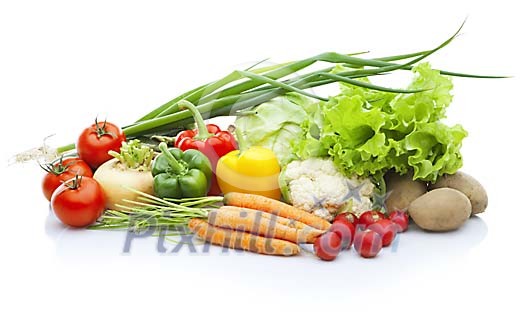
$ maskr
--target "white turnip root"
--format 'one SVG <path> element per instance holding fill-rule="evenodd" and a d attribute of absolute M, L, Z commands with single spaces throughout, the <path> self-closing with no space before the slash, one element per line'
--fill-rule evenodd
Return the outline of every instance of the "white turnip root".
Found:
<path fill-rule="evenodd" d="M 133 140 L 123 144 L 120 154 L 115 152 L 109 152 L 114 158 L 101 165 L 96 171 L 93 177 L 103 188 L 107 200 L 106 209 L 121 210 L 123 205 L 129 204 L 125 200 L 137 201 L 139 195 L 131 190 L 132 189 L 149 194 L 154 194 L 153 187 L 153 177 L 151 173 L 151 163 L 154 154 L 153 150 L 146 146 L 141 144 L 139 140 Z"/>

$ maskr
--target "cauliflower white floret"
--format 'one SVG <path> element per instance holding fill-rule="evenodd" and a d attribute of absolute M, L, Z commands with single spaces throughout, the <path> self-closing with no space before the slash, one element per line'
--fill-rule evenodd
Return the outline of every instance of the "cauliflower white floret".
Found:
<path fill-rule="evenodd" d="M 307 177 L 300 177 L 296 179 L 289 182 L 289 187 L 291 195 L 291 201 L 293 205 L 299 208 L 306 210 L 314 209 L 316 202 L 315 197 L 319 194 L 316 192 L 317 188 L 312 179 Z"/>
<path fill-rule="evenodd" d="M 302 161 L 294 161 L 287 165 L 286 169 L 283 171 L 281 183 L 285 199 L 296 207 L 312 213 L 327 220 L 333 220 L 334 216 L 345 207 L 351 207 L 352 211 L 358 214 L 371 209 L 373 204 L 371 198 L 373 193 L 374 187 L 373 183 L 367 178 L 348 178 L 338 171 L 333 161 L 329 159 L 312 158 Z"/>
<path fill-rule="evenodd" d="M 361 179 L 355 177 L 348 180 L 348 185 L 355 190 L 359 189 L 359 197 L 352 197 L 351 211 L 358 216 L 362 213 L 368 211 L 372 209 L 374 205 L 372 199 L 375 187 L 373 183 L 367 178 Z"/>
<path fill-rule="evenodd" d="M 353 200 L 354 201 L 352 205 L 351 209 L 354 214 L 359 217 L 361 214 L 365 212 L 373 209 L 373 202 L 371 197 L 362 197 L 360 202 Z"/>

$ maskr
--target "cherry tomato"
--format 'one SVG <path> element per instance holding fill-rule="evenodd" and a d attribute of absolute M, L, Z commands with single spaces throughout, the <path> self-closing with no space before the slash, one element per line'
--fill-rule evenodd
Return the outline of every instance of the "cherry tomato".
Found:
<path fill-rule="evenodd" d="M 408 228 L 409 222 L 409 218 L 407 213 L 403 211 L 397 210 L 395 211 L 390 212 L 389 216 L 388 216 L 390 220 L 396 224 L 398 228 L 398 232 L 403 232 L 407 230 Z"/>
<path fill-rule="evenodd" d="M 49 202 L 53 193 L 62 183 L 72 178 L 76 175 L 88 177 L 92 177 L 93 173 L 90 167 L 85 162 L 78 158 L 70 158 L 64 159 L 60 158 L 58 162 L 54 164 L 46 164 L 41 166 L 46 172 L 42 182 L 42 188 L 44 195 Z"/>
<path fill-rule="evenodd" d="M 51 205 L 55 214 L 61 222 L 67 225 L 75 227 L 84 227 L 93 223 L 101 216 L 105 208 L 105 199 L 103 191 L 101 187 L 96 180 L 88 177 L 83 177 L 75 176 L 75 178 L 69 180 L 57 188 L 53 194 L 51 200 Z"/>
<path fill-rule="evenodd" d="M 338 219 L 336 218 L 330 228 L 330 231 L 335 232 L 341 239 L 341 249 L 347 250 L 351 248 L 353 241 L 355 233 L 355 226 L 345 217 L 341 217 Z"/>
<path fill-rule="evenodd" d="M 79 157 L 87 163 L 93 169 L 95 169 L 105 162 L 113 158 L 107 152 L 111 150 L 118 152 L 120 149 L 122 142 L 126 141 L 126 137 L 116 125 L 109 122 L 97 122 L 96 119 L 94 124 L 84 130 L 80 135 L 77 142 L 77 149 Z"/>
<path fill-rule="evenodd" d="M 371 210 L 365 212 L 360 215 L 358 222 L 358 226 L 360 226 L 360 228 L 365 229 L 370 225 L 380 220 L 385 218 L 384 214 L 378 211 Z"/>
<path fill-rule="evenodd" d="M 358 230 L 355 237 L 354 242 L 354 248 L 362 257 L 367 258 L 371 258 L 376 256 L 380 252 L 382 245 L 381 236 L 377 233 L 371 230 L 368 229 L 364 230 Z"/>
<path fill-rule="evenodd" d="M 394 239 L 397 233 L 398 229 L 397 225 L 390 220 L 388 219 L 382 219 L 370 225 L 368 228 L 369 229 L 376 232 L 381 236 L 382 240 L 382 247 L 386 247 L 390 245 Z"/>
<path fill-rule="evenodd" d="M 358 218 L 354 213 L 350 212 L 345 212 L 339 214 L 335 217 L 334 222 L 339 220 L 341 219 L 345 219 L 347 220 L 354 225 L 355 228 L 358 224 Z"/>
<path fill-rule="evenodd" d="M 335 259 L 339 253 L 341 249 L 341 239 L 337 233 L 329 231 L 322 235 L 317 238 L 314 243 L 314 250 L 316 255 L 321 259 L 327 261 L 331 261 Z"/>

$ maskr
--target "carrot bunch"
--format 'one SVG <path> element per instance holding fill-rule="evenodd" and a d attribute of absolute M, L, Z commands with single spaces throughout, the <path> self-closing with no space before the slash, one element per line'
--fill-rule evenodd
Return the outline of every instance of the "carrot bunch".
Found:
<path fill-rule="evenodd" d="M 119 210 L 107 210 L 104 215 L 90 229 L 124 229 L 139 230 L 147 228 L 166 229 L 174 229 L 187 228 L 197 236 L 209 243 L 220 246 L 271 255 L 289 256 L 298 254 L 300 250 L 298 244 L 303 243 L 314 243 L 317 238 L 329 229 L 331 224 L 327 221 L 305 211 L 296 208 L 280 201 L 259 195 L 233 192 L 229 193 L 224 196 L 179 199 L 161 198 L 131 189 L 128 189 L 139 195 L 137 201 L 129 200 L 123 200 L 124 205 L 118 205 Z"/>
<path fill-rule="evenodd" d="M 330 223 L 316 216 L 279 201 L 259 195 L 232 192 L 225 195 L 223 202 L 225 206 L 209 212 L 207 219 L 194 218 L 189 221 L 188 226 L 197 236 L 212 244 L 264 254 L 287 256 L 295 255 L 299 253 L 298 243 L 314 243 L 316 238 L 321 235 L 330 227 Z"/>

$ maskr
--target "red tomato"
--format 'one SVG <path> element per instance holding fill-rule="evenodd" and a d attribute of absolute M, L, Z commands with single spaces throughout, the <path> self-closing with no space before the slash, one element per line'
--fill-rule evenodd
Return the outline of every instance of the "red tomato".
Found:
<path fill-rule="evenodd" d="M 390 212 L 389 216 L 388 216 L 390 220 L 396 224 L 398 228 L 398 232 L 403 232 L 407 230 L 408 228 L 409 222 L 409 218 L 407 213 L 403 211 L 397 210 L 396 211 Z"/>
<path fill-rule="evenodd" d="M 347 250 L 351 248 L 355 233 L 355 226 L 345 217 L 341 217 L 335 220 L 331 226 L 329 231 L 335 232 L 341 239 L 341 244 L 342 242 L 341 249 Z"/>
<path fill-rule="evenodd" d="M 56 189 L 52 196 L 51 203 L 52 209 L 61 222 L 67 225 L 75 227 L 84 227 L 93 223 L 101 216 L 105 208 L 105 199 L 103 191 L 101 187 L 96 180 L 88 177 L 80 177 L 76 177 L 64 183 Z"/>
<path fill-rule="evenodd" d="M 317 238 L 314 243 L 314 250 L 316 255 L 321 259 L 326 261 L 330 261 L 334 260 L 339 253 L 341 249 L 341 239 L 337 233 L 329 231 L 322 235 Z"/>
<path fill-rule="evenodd" d="M 370 225 L 380 220 L 385 218 L 384 214 L 378 211 L 370 210 L 372 211 L 367 211 L 361 214 L 358 221 L 358 226 L 361 226 L 361 228 L 365 229 Z"/>
<path fill-rule="evenodd" d="M 362 257 L 367 258 L 371 258 L 376 256 L 380 252 L 382 245 L 381 236 L 377 233 L 371 230 L 367 229 L 363 231 L 362 230 L 356 231 L 356 235 L 354 241 L 354 248 Z"/>
<path fill-rule="evenodd" d="M 47 164 L 41 166 L 46 172 L 42 182 L 42 190 L 47 200 L 50 201 L 52 195 L 56 188 L 60 186 L 65 181 L 75 177 L 75 175 L 88 177 L 92 177 L 93 173 L 90 167 L 82 160 L 77 158 L 68 158 L 64 160 L 61 158 L 56 164 Z"/>
<path fill-rule="evenodd" d="M 99 166 L 113 157 L 108 154 L 108 151 L 112 150 L 118 152 L 120 149 L 122 142 L 126 141 L 126 137 L 116 125 L 105 121 L 98 123 L 96 119 L 94 124 L 84 130 L 80 135 L 77 142 L 77 149 L 79 157 L 87 163 L 93 169 L 99 168 Z"/>
<path fill-rule="evenodd" d="M 354 213 L 350 212 L 345 212 L 339 214 L 335 217 L 334 222 L 339 220 L 341 219 L 345 219 L 347 220 L 354 225 L 355 228 L 358 224 L 358 218 Z"/>
<path fill-rule="evenodd" d="M 390 245 L 394 239 L 397 233 L 398 229 L 397 225 L 390 220 L 388 219 L 382 219 L 370 225 L 368 228 L 369 229 L 376 232 L 381 236 L 382 240 L 382 246 L 385 247 Z"/>

